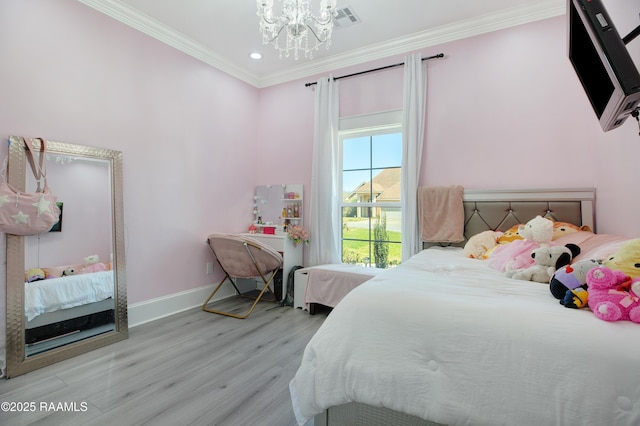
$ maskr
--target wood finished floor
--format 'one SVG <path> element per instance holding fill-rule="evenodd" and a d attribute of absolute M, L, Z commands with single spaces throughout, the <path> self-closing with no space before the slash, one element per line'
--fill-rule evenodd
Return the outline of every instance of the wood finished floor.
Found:
<path fill-rule="evenodd" d="M 288 426 L 296 424 L 291 405 L 288 386 L 300 362 L 305 346 L 326 317 L 326 310 L 311 316 L 303 310 L 261 302 L 247 319 L 241 320 L 205 312 L 195 309 L 130 329 L 129 339 L 115 344 L 8 380 L 0 379 L 0 402 L 35 402 L 38 409 L 30 413 L 0 412 L 0 425 L 118 425 L 181 425 Z M 247 300 L 233 298 L 210 304 L 218 308 L 243 312 L 249 305 Z M 76 402 L 77 412 L 39 411 L 41 403 Z"/>

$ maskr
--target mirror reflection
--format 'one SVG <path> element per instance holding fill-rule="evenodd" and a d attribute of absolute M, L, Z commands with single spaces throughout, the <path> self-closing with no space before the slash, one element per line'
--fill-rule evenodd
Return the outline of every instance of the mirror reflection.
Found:
<path fill-rule="evenodd" d="M 49 232 L 27 237 L 7 235 L 7 378 L 15 376 L 123 339 L 128 336 L 124 246 L 124 233 L 122 195 L 122 153 L 118 151 L 47 141 L 47 181 L 52 193 L 56 195 L 61 209 L 60 221 Z M 11 136 L 9 148 L 8 182 L 19 190 L 34 191 L 36 182 L 26 162 L 23 138 Z M 39 149 L 39 141 L 32 139 L 33 145 Z"/>
<path fill-rule="evenodd" d="M 112 262 L 112 214 L 111 203 L 110 164 L 107 160 L 52 153 L 46 155 L 49 188 L 58 196 L 58 203 L 62 210 L 61 220 L 47 233 L 25 237 L 25 353 L 27 357 L 115 329 L 114 314 L 114 284 Z M 34 176 L 26 171 L 26 189 L 35 188 L 36 184 Z"/>

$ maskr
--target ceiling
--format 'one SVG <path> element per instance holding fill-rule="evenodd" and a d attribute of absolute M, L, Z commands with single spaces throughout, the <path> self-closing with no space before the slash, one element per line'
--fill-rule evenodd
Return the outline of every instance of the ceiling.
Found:
<path fill-rule="evenodd" d="M 334 30 L 330 48 L 315 51 L 313 59 L 280 58 L 274 46 L 263 44 L 258 29 L 259 22 L 255 0 L 77 0 L 99 11 L 242 80 L 259 88 L 318 74 L 336 69 L 411 51 L 487 32 L 564 14 L 567 0 L 397 0 L 393 1 L 371 0 L 337 0 L 337 7 L 349 6 L 361 22 Z M 248 57 L 251 52 L 261 52 L 263 59 L 255 60 Z M 318 10 L 320 0 L 311 0 L 312 9 Z"/>

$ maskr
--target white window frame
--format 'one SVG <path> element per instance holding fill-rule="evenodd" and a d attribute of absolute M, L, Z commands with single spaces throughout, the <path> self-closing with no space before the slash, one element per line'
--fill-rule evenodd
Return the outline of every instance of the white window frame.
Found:
<path fill-rule="evenodd" d="M 392 133 L 398 133 L 402 134 L 403 130 L 402 121 L 402 110 L 394 110 L 390 111 L 363 115 L 344 118 L 340 118 L 339 131 L 340 162 L 339 167 L 340 175 L 338 180 L 338 184 L 340 189 L 340 199 L 338 223 L 342 223 L 342 212 L 345 207 L 354 207 L 358 208 L 369 207 L 375 207 L 398 208 L 402 214 L 402 203 L 384 202 L 386 203 L 370 202 L 360 203 L 345 202 L 342 195 L 343 185 L 343 140 L 366 136 L 373 136 Z M 342 227 L 339 226 L 337 238 L 340 242 L 340 253 L 341 259 L 343 254 L 343 242 Z"/>

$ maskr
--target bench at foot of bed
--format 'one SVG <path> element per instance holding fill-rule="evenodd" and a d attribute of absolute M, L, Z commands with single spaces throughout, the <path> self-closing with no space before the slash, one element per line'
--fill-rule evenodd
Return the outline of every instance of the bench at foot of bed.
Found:
<path fill-rule="evenodd" d="M 294 308 L 308 308 L 310 314 L 314 314 L 316 304 L 326 306 L 331 308 L 335 307 L 340 300 L 353 289 L 384 270 L 380 269 L 347 264 L 328 264 L 301 269 L 296 272 L 294 295 Z"/>

